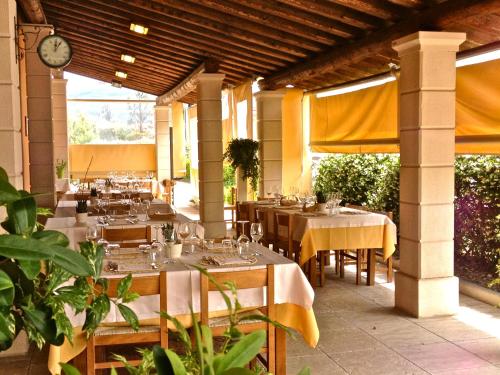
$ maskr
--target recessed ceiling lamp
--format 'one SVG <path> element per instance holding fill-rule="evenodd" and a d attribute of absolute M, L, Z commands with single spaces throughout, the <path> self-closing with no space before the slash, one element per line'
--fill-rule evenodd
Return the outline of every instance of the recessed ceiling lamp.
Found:
<path fill-rule="evenodd" d="M 293 88 L 296 87 L 292 84 L 288 84 L 284 87 L 289 88 Z"/>
<path fill-rule="evenodd" d="M 111 83 L 112 86 L 116 88 L 122 88 L 122 83 L 116 80 L 112 80 Z"/>
<path fill-rule="evenodd" d="M 143 35 L 147 35 L 149 28 L 143 25 L 135 23 L 132 22 L 130 25 L 130 30 Z"/>
<path fill-rule="evenodd" d="M 122 71 L 115 71 L 115 76 L 121 78 L 126 79 L 127 77 L 127 73 Z"/>
<path fill-rule="evenodd" d="M 481 63 L 498 59 L 500 59 L 500 49 L 496 49 L 491 51 L 457 59 L 456 63 L 456 67 L 460 67 Z"/>
<path fill-rule="evenodd" d="M 135 61 L 135 56 L 130 55 L 126 54 L 121 54 L 121 60 L 128 63 L 134 63 Z"/>
<path fill-rule="evenodd" d="M 354 84 L 349 84 L 337 87 L 337 88 L 319 93 L 315 95 L 318 98 L 328 97 L 352 92 L 364 89 L 381 85 L 396 80 L 393 74 L 388 74 L 386 75 L 377 77 L 374 79 L 370 79 Z"/>

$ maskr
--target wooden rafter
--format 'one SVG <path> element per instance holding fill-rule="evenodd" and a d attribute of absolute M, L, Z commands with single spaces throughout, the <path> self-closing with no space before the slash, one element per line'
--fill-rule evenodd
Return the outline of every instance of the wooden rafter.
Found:
<path fill-rule="evenodd" d="M 22 9 L 29 23 L 38 24 L 45 24 L 47 23 L 46 19 L 40 0 L 17 0 Z"/>
<path fill-rule="evenodd" d="M 328 72 L 339 70 L 343 67 L 355 64 L 370 56 L 390 47 L 391 41 L 420 30 L 422 26 L 432 24 L 439 29 L 444 29 L 455 20 L 492 11 L 498 11 L 498 0 L 457 0 L 452 2 L 447 2 L 416 15 L 414 18 L 399 22 L 388 28 L 371 34 L 365 38 L 347 46 L 334 47 L 330 51 L 284 71 L 272 75 L 259 82 L 261 89 L 275 89 L 316 76 L 322 75 Z"/>

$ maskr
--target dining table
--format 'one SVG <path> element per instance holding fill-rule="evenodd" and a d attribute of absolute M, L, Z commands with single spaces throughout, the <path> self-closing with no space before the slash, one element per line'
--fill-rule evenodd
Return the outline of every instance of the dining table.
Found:
<path fill-rule="evenodd" d="M 249 201 L 241 203 L 249 205 L 249 221 L 254 222 L 256 208 L 265 211 L 267 215 L 267 231 L 272 238 L 274 234 L 274 217 L 276 212 L 283 214 L 292 215 L 290 245 L 295 241 L 300 243 L 300 254 L 299 265 L 310 263 L 310 281 L 316 287 L 316 267 L 313 261 L 318 253 L 323 250 L 340 251 L 363 249 L 368 249 L 368 270 L 367 285 L 374 285 L 376 258 L 375 260 L 376 249 L 382 249 L 384 261 L 388 259 L 394 253 L 397 240 L 397 228 L 393 221 L 385 214 L 344 207 L 339 207 L 335 210 L 305 212 L 300 205 L 282 206 L 277 201 L 266 200 L 262 201 Z"/>
<path fill-rule="evenodd" d="M 133 276 L 155 274 L 164 269 L 167 273 L 167 299 L 168 313 L 176 317 L 188 327 L 190 323 L 190 304 L 195 314 L 200 311 L 200 272 L 195 266 L 202 266 L 213 272 L 224 272 L 265 268 L 269 263 L 274 265 L 276 321 L 300 334 L 305 342 L 312 347 L 316 347 L 319 337 L 319 332 L 313 309 L 314 291 L 298 264 L 257 243 L 250 243 L 247 255 L 230 254 L 215 245 L 209 249 L 197 246 L 184 245 L 183 253 L 180 258 L 161 261 L 158 269 L 153 269 L 147 255 L 137 248 L 115 249 L 104 259 L 102 276 L 109 278 L 122 278 L 129 274 Z M 49 356 L 49 370 L 56 375 L 60 370 L 59 363 L 69 361 L 78 356 L 82 356 L 86 346 L 85 335 L 81 328 L 85 319 L 84 313 L 76 314 L 68 307 L 66 312 L 74 328 L 73 344 L 66 341 L 60 346 L 51 346 Z M 141 325 L 158 324 L 159 296 L 143 296 L 127 305 L 137 314 Z M 238 299 L 243 309 L 265 305 L 265 292 L 263 288 L 238 290 Z M 277 328 L 276 337 L 276 374 L 286 374 L 286 331 Z M 226 304 L 219 292 L 210 292 L 209 297 L 210 315 L 215 316 L 224 315 L 227 311 Z M 124 320 L 112 303 L 110 312 L 103 321 L 102 325 L 111 327 L 124 324 Z M 216 263 L 206 262 L 209 258 L 220 260 Z"/>

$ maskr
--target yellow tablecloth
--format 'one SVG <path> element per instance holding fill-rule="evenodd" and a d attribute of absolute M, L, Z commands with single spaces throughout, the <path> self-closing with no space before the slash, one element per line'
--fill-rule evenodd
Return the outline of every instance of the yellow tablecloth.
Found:
<path fill-rule="evenodd" d="M 384 260 L 388 259 L 394 252 L 396 240 L 394 237 L 394 231 L 388 223 L 384 225 L 353 227 L 317 228 L 310 228 L 306 230 L 302 238 L 301 245 L 300 264 L 304 264 L 320 250 L 342 250 L 355 249 L 382 248 L 384 253 Z"/>
<path fill-rule="evenodd" d="M 319 338 L 319 331 L 314 313 L 312 309 L 306 309 L 300 306 L 290 303 L 276 304 L 276 321 L 285 326 L 293 329 L 300 333 L 307 344 L 313 348 L 317 345 Z M 74 327 L 73 345 L 66 340 L 61 346 L 51 346 L 50 349 L 48 363 L 48 368 L 51 374 L 60 374 L 61 370 L 59 363 L 65 363 L 70 361 L 84 351 L 86 347 L 86 339 L 85 334 L 80 327 Z M 185 327 L 190 327 L 192 323 L 190 315 L 182 315 L 177 317 Z M 149 319 L 140 321 L 142 326 L 151 325 L 159 325 L 159 319 Z M 121 323 L 114 323 L 107 326 L 122 326 L 127 324 Z M 174 328 L 170 321 L 168 322 L 170 330 Z M 219 313 L 213 315 L 224 315 Z"/>

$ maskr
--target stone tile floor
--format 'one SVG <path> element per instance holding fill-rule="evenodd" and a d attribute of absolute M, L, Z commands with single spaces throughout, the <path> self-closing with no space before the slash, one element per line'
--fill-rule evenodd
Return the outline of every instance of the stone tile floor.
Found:
<path fill-rule="evenodd" d="M 320 331 L 319 347 L 313 349 L 306 346 L 300 338 L 288 340 L 288 351 L 287 374 L 295 374 L 305 365 L 310 366 L 314 375 L 358 374 L 395 374 L 484 375 L 500 374 L 500 309 L 485 304 L 463 295 L 460 296 L 460 311 L 456 316 L 424 319 L 414 319 L 394 310 L 394 285 L 385 283 L 384 274 L 377 274 L 377 285 L 373 287 L 355 286 L 353 271 L 346 273 L 346 278 L 342 281 L 329 270 L 326 286 L 316 290 L 315 311 Z M 0 374 L 17 375 L 46 375 L 47 352 L 33 349 L 25 358 L 0 358 Z"/>

